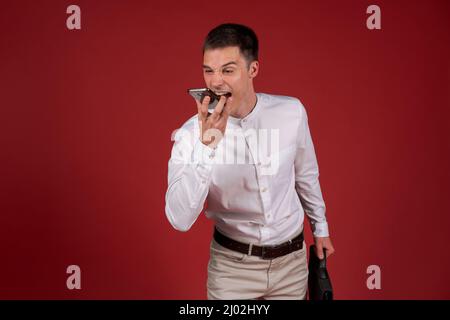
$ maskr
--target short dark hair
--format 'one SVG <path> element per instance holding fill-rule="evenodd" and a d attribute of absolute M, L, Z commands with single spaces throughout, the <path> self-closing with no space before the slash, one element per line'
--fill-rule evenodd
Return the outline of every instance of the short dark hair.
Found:
<path fill-rule="evenodd" d="M 203 46 L 203 53 L 207 50 L 227 47 L 232 46 L 237 46 L 247 61 L 248 67 L 251 61 L 258 60 L 258 53 L 259 49 L 258 40 L 255 32 L 250 28 L 240 24 L 226 23 L 218 26 L 211 30 L 206 37 Z"/>

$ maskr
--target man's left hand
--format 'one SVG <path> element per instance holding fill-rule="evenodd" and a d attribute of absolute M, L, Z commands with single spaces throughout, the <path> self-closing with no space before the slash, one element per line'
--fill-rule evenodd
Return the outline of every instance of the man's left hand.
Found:
<path fill-rule="evenodd" d="M 336 251 L 335 250 L 329 237 L 314 237 L 316 255 L 320 258 L 318 259 L 323 259 L 323 249 L 325 249 L 327 258 L 332 254 Z"/>

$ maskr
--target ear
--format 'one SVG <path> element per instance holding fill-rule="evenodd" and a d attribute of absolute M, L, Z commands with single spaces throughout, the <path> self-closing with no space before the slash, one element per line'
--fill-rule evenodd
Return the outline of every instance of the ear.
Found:
<path fill-rule="evenodd" d="M 258 73 L 259 69 L 259 62 L 255 60 L 256 61 L 252 61 L 249 67 L 249 77 L 252 78 L 256 77 Z"/>

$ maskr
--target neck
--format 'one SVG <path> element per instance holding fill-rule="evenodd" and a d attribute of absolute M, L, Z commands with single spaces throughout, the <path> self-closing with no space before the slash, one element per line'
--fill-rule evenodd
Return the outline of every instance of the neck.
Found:
<path fill-rule="evenodd" d="M 241 102 L 238 108 L 236 108 L 236 111 L 230 114 L 232 116 L 236 118 L 243 118 L 247 116 L 253 109 L 256 106 L 257 100 L 256 94 L 253 90 L 247 94 Z"/>

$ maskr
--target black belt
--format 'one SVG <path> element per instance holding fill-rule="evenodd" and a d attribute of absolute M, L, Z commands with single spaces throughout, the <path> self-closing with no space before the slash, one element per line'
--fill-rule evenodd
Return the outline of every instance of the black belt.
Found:
<path fill-rule="evenodd" d="M 294 238 L 284 243 L 278 245 L 268 246 L 263 246 L 251 245 L 239 242 L 230 238 L 226 236 L 221 233 L 215 227 L 214 236 L 215 241 L 224 247 L 232 250 L 250 255 L 262 257 L 260 258 L 265 259 L 272 259 L 289 254 L 290 253 L 299 250 L 303 248 L 303 240 L 304 242 L 303 232 Z"/>

